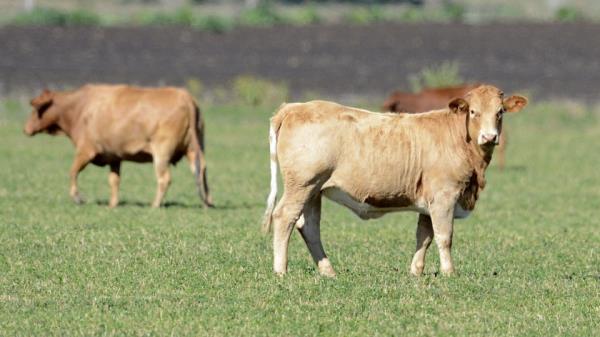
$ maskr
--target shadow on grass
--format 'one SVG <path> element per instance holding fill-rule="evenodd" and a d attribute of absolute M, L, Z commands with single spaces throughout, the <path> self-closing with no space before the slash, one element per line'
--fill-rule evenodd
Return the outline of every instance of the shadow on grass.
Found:
<path fill-rule="evenodd" d="M 205 207 L 199 202 L 197 203 L 184 203 L 177 201 L 167 201 L 162 203 L 161 207 L 166 208 L 180 208 L 191 209 L 193 208 L 211 210 L 228 210 L 247 209 L 260 208 L 264 207 L 264 203 L 244 203 L 237 205 L 229 203 L 218 204 L 211 208 Z M 122 200 L 117 207 L 128 207 L 151 208 L 151 203 L 147 202 L 127 200 Z M 108 207 L 108 200 L 97 200 L 93 203 L 99 206 L 104 206 Z"/>
<path fill-rule="evenodd" d="M 151 208 L 151 203 L 147 202 L 126 200 L 119 201 L 118 207 L 134 207 L 147 208 Z M 189 204 L 183 203 L 176 201 L 170 201 L 164 202 L 161 207 L 168 208 L 174 207 L 183 208 L 202 208 L 201 204 Z M 93 203 L 99 206 L 108 206 L 108 200 L 98 200 Z"/>
<path fill-rule="evenodd" d="M 217 204 L 212 208 L 208 208 L 206 209 L 223 210 L 231 210 L 250 209 L 263 208 L 266 206 L 265 203 L 259 202 L 261 203 L 257 202 L 250 203 L 246 202 L 238 204 L 233 204 L 229 202 L 225 202 Z"/>
<path fill-rule="evenodd" d="M 506 171 L 513 172 L 523 172 L 527 171 L 527 166 L 521 165 L 512 165 L 506 166 L 503 168 L 501 168 L 497 167 L 499 166 L 493 165 L 489 167 L 489 169 L 500 172 Z"/>

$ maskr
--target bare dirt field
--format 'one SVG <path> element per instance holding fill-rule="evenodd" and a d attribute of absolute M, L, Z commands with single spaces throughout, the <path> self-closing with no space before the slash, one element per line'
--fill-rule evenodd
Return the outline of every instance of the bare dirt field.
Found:
<path fill-rule="evenodd" d="M 159 84 L 181 84 L 190 79 L 198 79 L 208 88 L 229 83 L 236 76 L 246 74 L 286 81 L 290 87 L 292 96 L 298 98 L 308 92 L 317 92 L 330 97 L 350 95 L 382 97 L 395 88 L 408 88 L 407 76 L 427 66 L 445 61 L 458 61 L 462 74 L 467 80 L 492 82 L 508 90 L 529 90 L 537 98 L 567 97 L 593 101 L 598 97 L 600 81 L 600 25 L 579 23 L 575 24 L 491 24 L 487 25 L 437 24 L 382 24 L 367 26 L 325 26 L 254 28 L 238 29 L 223 35 L 180 28 L 101 28 L 83 27 L 61 28 L 39 27 L 0 27 L 0 93 L 51 86 L 72 86 L 87 82 L 123 82 L 152 85 Z"/>

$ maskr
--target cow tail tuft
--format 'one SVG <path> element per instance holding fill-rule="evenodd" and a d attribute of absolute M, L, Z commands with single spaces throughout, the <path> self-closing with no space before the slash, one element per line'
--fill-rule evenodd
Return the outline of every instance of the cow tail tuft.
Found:
<path fill-rule="evenodd" d="M 267 199 L 267 206 L 264 215 L 262 225 L 262 233 L 269 233 L 271 230 L 273 218 L 273 214 L 276 202 L 278 189 L 277 178 L 278 165 L 277 152 L 277 136 L 283 118 L 281 111 L 285 104 L 284 102 L 280 107 L 275 115 L 271 118 L 269 132 L 270 165 L 271 180 L 270 181 L 270 192 Z"/>

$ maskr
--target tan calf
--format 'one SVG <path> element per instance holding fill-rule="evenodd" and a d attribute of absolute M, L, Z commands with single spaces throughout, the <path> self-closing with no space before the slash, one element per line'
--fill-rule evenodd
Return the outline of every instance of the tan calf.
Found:
<path fill-rule="evenodd" d="M 42 94 L 32 100 L 31 104 L 34 108 L 24 130 L 29 137 L 42 131 L 52 134 L 62 133 L 71 139 L 76 149 L 75 157 L 70 172 L 70 195 L 76 203 L 82 203 L 77 184 L 77 176 L 90 162 L 98 166 L 110 166 L 109 181 L 111 189 L 110 207 L 117 207 L 121 164 L 122 160 L 138 162 L 153 162 L 158 183 L 157 190 L 152 206 L 156 208 L 160 206 L 171 180 L 168 165 L 177 163 L 184 155 L 189 159 L 192 171 L 195 175 L 200 196 L 206 206 L 212 205 L 206 178 L 206 163 L 204 157 L 204 125 L 200 111 L 190 94 L 182 88 L 141 88 L 122 85 L 86 85 L 76 90 L 62 92 L 45 90 Z"/>
<path fill-rule="evenodd" d="M 517 112 L 528 103 L 521 95 L 504 98 L 500 90 L 492 86 L 481 86 L 471 91 L 465 97 L 452 100 L 446 109 L 419 114 L 380 114 L 323 101 L 284 104 L 271 120 L 270 135 L 271 169 L 271 191 L 268 197 L 263 229 L 267 231 L 273 225 L 274 271 L 279 274 L 287 273 L 288 243 L 294 225 L 299 230 L 322 275 L 333 277 L 335 273 L 325 253 L 320 237 L 320 216 L 322 195 L 350 209 L 362 219 L 378 218 L 389 212 L 412 211 L 419 213 L 417 229 L 417 246 L 411 266 L 411 273 L 418 276 L 423 272 L 426 250 L 434 238 L 439 249 L 442 274 L 452 274 L 454 269 L 450 253 L 454 218 L 466 217 L 474 209 L 479 193 L 485 185 L 484 173 L 491 159 L 494 147 L 498 142 L 505 111 Z M 275 208 L 278 163 L 282 174 L 284 193 Z"/>

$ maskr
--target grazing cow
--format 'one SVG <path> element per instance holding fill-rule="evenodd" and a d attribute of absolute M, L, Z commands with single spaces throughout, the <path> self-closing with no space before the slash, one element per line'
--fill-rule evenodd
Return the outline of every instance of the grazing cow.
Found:
<path fill-rule="evenodd" d="M 200 196 L 206 206 L 212 205 L 206 178 L 206 163 L 204 157 L 204 123 L 199 109 L 191 95 L 185 89 L 173 88 L 142 88 L 123 85 L 86 85 L 76 90 L 62 92 L 45 90 L 37 97 L 31 100 L 33 110 L 24 128 L 25 133 L 30 136 L 40 132 L 52 134 L 63 133 L 70 138 L 76 149 L 75 157 L 70 170 L 70 195 L 77 204 L 82 203 L 77 184 L 78 173 L 90 162 L 99 166 L 110 166 L 109 181 L 111 189 L 110 208 L 118 205 L 118 191 L 121 161 L 153 162 L 158 183 L 157 193 L 151 206 L 159 208 L 170 182 L 169 163 L 175 164 L 185 155 L 189 159 L 191 168 L 195 175 Z"/>
<path fill-rule="evenodd" d="M 516 112 L 527 104 L 526 98 L 519 96 L 504 97 L 498 88 L 491 86 L 480 86 L 461 98 L 451 100 L 447 108 L 420 114 L 389 114 L 375 113 L 324 101 L 284 104 L 272 118 L 270 126 L 271 185 L 262 229 L 268 232 L 273 225 L 274 271 L 279 274 L 287 273 L 288 243 L 293 227 L 297 227 L 322 275 L 334 277 L 335 273 L 324 251 L 320 237 L 321 196 L 324 196 L 350 209 L 362 219 L 378 218 L 389 212 L 412 211 L 419 213 L 416 238 L 417 246 L 410 269 L 412 274 L 421 276 L 424 266 L 425 253 L 433 238 L 436 242 L 440 253 L 441 273 L 452 274 L 454 269 L 450 254 L 453 230 L 453 219 L 466 217 L 474 208 L 480 192 L 485 186 L 484 173 L 491 159 L 494 147 L 498 141 L 505 111 Z M 281 168 L 284 190 L 281 199 L 275 208 L 278 163 Z"/>
<path fill-rule="evenodd" d="M 482 84 L 462 84 L 464 85 L 435 88 L 427 88 L 418 93 L 407 93 L 399 91 L 394 91 L 384 103 L 381 110 L 387 112 L 406 113 L 419 113 L 444 108 L 448 102 L 454 98 L 464 97 L 469 91 L 481 85 Z M 499 167 L 503 169 L 505 165 L 506 130 L 500 134 L 499 144 L 495 151 Z"/>

